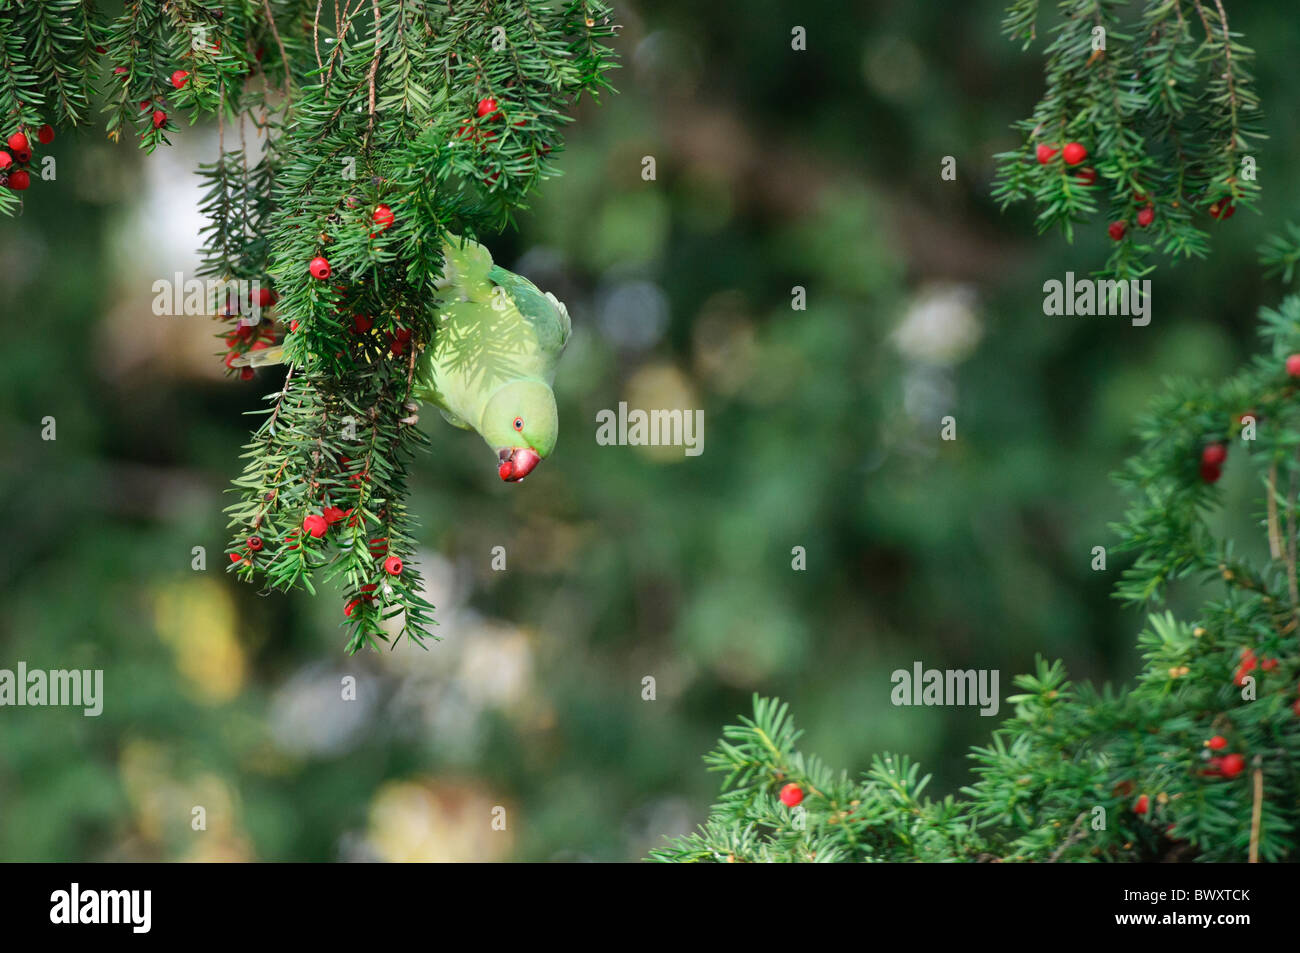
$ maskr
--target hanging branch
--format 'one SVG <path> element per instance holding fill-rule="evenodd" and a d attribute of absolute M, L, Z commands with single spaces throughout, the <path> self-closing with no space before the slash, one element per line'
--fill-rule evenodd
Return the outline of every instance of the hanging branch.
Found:
<path fill-rule="evenodd" d="M 873 758 L 870 770 L 855 780 L 800 752 L 788 707 L 756 696 L 753 715 L 728 728 L 705 764 L 724 775 L 721 794 L 701 828 L 650 853 L 650 859 L 668 862 L 893 861 L 1034 862 L 1148 861 L 1273 862 L 1296 858 L 1300 812 L 1300 640 L 1300 618 L 1296 611 L 1297 491 L 1300 479 L 1300 295 L 1287 295 L 1278 307 L 1260 311 L 1264 353 L 1221 383 L 1174 381 L 1138 421 L 1139 450 L 1116 477 L 1130 501 L 1109 556 L 1133 555 L 1113 592 L 1119 600 L 1150 613 L 1137 641 L 1143 662 L 1134 687 L 1101 692 L 1068 681 L 1063 665 L 1038 659 L 1034 672 L 1015 678 L 1014 714 L 995 730 L 988 744 L 970 750 L 975 779 L 954 797 L 922 797 L 929 779 L 908 759 L 886 754 Z M 1227 467 L 1251 469 L 1261 482 L 1270 555 L 1254 559 L 1218 532 L 1219 482 Z M 1198 587 L 1210 595 L 1186 622 L 1164 607 L 1176 588 L 1178 606 L 1190 605 Z M 1278 258 L 1300 260 L 1288 239 L 1274 239 L 1265 247 Z M 1278 482 L 1283 468 L 1289 482 L 1283 498 Z"/>
<path fill-rule="evenodd" d="M 216 113 L 221 143 L 217 158 L 203 166 L 201 276 L 224 290 L 212 304 L 230 373 L 254 381 L 256 358 L 281 353 L 291 366 L 247 446 L 230 507 L 230 572 L 270 589 L 315 588 L 315 578 L 342 583 L 349 652 L 406 635 L 418 640 L 432 634 L 433 615 L 412 562 L 417 524 L 405 506 L 412 463 L 427 444 L 413 414 L 417 358 L 431 345 L 443 243 L 451 235 L 481 236 L 505 226 L 544 180 L 553 175 L 568 114 L 582 93 L 609 89 L 605 74 L 615 66 L 606 42 L 616 33 L 606 4 L 592 0 L 483 0 L 472 5 L 434 0 L 356 0 L 334 5 L 333 36 L 311 0 L 212 3 L 208 0 L 131 0 L 111 22 L 77 0 L 0 7 L 0 114 L 13 131 L 45 135 L 45 121 L 86 122 L 94 77 L 106 73 L 107 134 L 114 141 L 131 132 L 147 152 L 166 144 L 182 125 Z M 13 145 L 13 167 L 0 166 L 0 212 L 18 212 L 31 156 Z M 239 123 L 240 147 L 225 149 L 226 119 Z M 250 152 L 245 122 L 259 131 L 260 155 Z"/>
<path fill-rule="evenodd" d="M 1159 254 L 1175 259 L 1204 256 L 1209 251 L 1210 225 L 1230 218 L 1240 206 L 1254 207 L 1259 191 L 1248 151 L 1259 139 L 1259 104 L 1248 67 L 1254 53 L 1231 34 L 1221 0 L 1208 10 L 1199 0 L 1190 2 L 1206 33 L 1200 44 L 1191 36 L 1183 0 L 1148 0 L 1140 5 L 1108 0 L 1062 0 L 1058 5 L 1061 19 L 1046 50 L 1046 91 L 1029 118 L 1015 125 L 1025 135 L 1022 149 L 1000 153 L 993 193 L 1003 207 L 1017 201 L 1033 201 L 1040 231 L 1059 228 L 1071 242 L 1077 225 L 1092 226 L 1101 209 L 1113 249 L 1101 273 L 1127 279 L 1151 271 L 1150 257 Z M 1037 0 L 1016 0 L 1008 10 L 1003 31 L 1026 47 L 1036 38 Z"/>

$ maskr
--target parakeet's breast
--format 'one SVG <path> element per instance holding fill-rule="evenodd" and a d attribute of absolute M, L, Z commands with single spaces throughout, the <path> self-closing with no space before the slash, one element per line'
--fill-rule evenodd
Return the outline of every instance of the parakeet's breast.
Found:
<path fill-rule="evenodd" d="M 422 372 L 419 396 L 436 404 L 476 428 L 487 399 L 502 385 L 521 378 L 539 379 L 550 383 L 554 375 L 554 361 L 542 345 L 533 326 L 507 298 L 499 297 L 488 302 L 457 301 L 442 305 L 438 311 L 435 338 Z"/>
<path fill-rule="evenodd" d="M 440 407 L 454 425 L 471 427 L 488 439 L 485 429 L 495 432 L 512 420 L 484 422 L 484 412 L 494 394 L 506 393 L 505 401 L 519 399 L 547 405 L 542 418 L 554 417 L 554 397 L 550 390 L 558 360 L 571 333 L 568 312 L 555 296 L 541 292 L 531 281 L 494 264 L 487 249 L 475 242 L 456 239 L 444 245 L 445 273 L 439 284 L 434 340 L 422 360 L 417 396 Z M 540 391 L 502 391 L 507 385 L 534 380 L 546 386 Z M 536 437 L 545 448 L 554 443 L 550 427 Z M 497 433 L 497 444 L 509 438 Z M 514 418 L 526 427 L 521 413 Z"/>

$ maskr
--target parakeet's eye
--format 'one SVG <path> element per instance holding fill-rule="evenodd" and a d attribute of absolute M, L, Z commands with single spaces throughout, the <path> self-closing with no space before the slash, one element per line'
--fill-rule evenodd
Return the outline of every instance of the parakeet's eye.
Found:
<path fill-rule="evenodd" d="M 521 417 L 516 417 L 513 422 L 514 430 L 521 432 L 525 423 Z"/>

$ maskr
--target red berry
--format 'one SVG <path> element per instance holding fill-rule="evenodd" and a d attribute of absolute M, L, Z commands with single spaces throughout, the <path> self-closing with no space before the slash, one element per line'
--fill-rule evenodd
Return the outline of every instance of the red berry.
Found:
<path fill-rule="evenodd" d="M 1215 467 L 1221 467 L 1228 455 L 1228 449 L 1226 445 L 1221 443 L 1212 443 L 1205 446 L 1202 453 L 1202 464 Z"/>
<path fill-rule="evenodd" d="M 20 168 L 9 173 L 8 180 L 8 185 L 11 190 L 16 191 L 23 191 L 29 188 L 30 182 L 30 177 L 28 172 Z"/>
<path fill-rule="evenodd" d="M 1278 668 L 1279 662 L 1277 658 L 1265 658 L 1260 664 L 1261 671 L 1270 672 L 1275 670 Z"/>
<path fill-rule="evenodd" d="M 290 332 L 296 331 L 300 323 L 295 319 L 290 322 Z"/>
<path fill-rule="evenodd" d="M 1223 757 L 1220 766 L 1220 771 L 1223 776 L 1230 779 L 1235 777 L 1241 774 L 1245 767 L 1245 759 L 1243 755 L 1236 753 L 1232 753 Z"/>
<path fill-rule="evenodd" d="M 1203 482 L 1212 484 L 1216 482 L 1221 478 L 1222 472 L 1220 466 L 1202 462 L 1200 466 L 1200 476 Z"/>
<path fill-rule="evenodd" d="M 476 112 L 479 119 L 498 113 L 498 103 L 493 97 L 487 97 L 479 101 Z M 498 114 L 496 118 L 501 118 Z"/>
<path fill-rule="evenodd" d="M 0 170 L 6 169 L 12 164 L 13 160 L 12 156 L 8 152 L 0 151 Z"/>
<path fill-rule="evenodd" d="M 801 787 L 794 783 L 788 783 L 780 789 L 780 799 L 785 806 L 793 807 L 799 805 L 804 798 L 804 793 Z"/>
<path fill-rule="evenodd" d="M 1300 354 L 1293 354 L 1287 357 L 1285 364 L 1287 375 L 1293 377 L 1300 377 Z"/>
<path fill-rule="evenodd" d="M 361 599 L 354 599 L 346 604 L 343 611 L 344 611 L 345 616 L 350 617 L 355 609 L 360 603 Z"/>
<path fill-rule="evenodd" d="M 152 118 L 152 123 L 155 128 L 161 128 L 167 121 L 167 114 L 161 110 L 154 110 Z"/>
<path fill-rule="evenodd" d="M 94 51 L 98 54 L 105 54 L 108 52 L 107 48 L 101 45 L 94 46 Z"/>
<path fill-rule="evenodd" d="M 400 575 L 403 568 L 402 560 L 397 556 L 393 555 L 388 557 L 384 562 L 384 569 L 391 575 Z"/>
<path fill-rule="evenodd" d="M 324 257 L 319 256 L 312 259 L 309 265 L 309 271 L 312 276 L 319 280 L 324 280 L 329 278 L 331 271 L 329 263 Z"/>
<path fill-rule="evenodd" d="M 1082 145 L 1076 142 L 1070 142 L 1065 145 L 1062 151 L 1062 155 L 1066 163 L 1070 165 L 1076 165 L 1084 160 L 1088 154 L 1087 149 Z"/>
<path fill-rule="evenodd" d="M 21 132 L 16 132 L 9 136 L 7 143 L 10 150 L 15 153 L 30 152 L 30 147 L 29 142 L 25 134 Z"/>
<path fill-rule="evenodd" d="M 252 380 L 255 376 L 255 369 L 251 367 L 245 367 L 241 368 L 240 373 L 241 379 L 245 381 Z"/>
<path fill-rule="evenodd" d="M 353 317 L 354 330 L 358 333 L 367 333 L 373 326 L 373 321 L 368 315 L 360 314 L 355 314 Z"/>
<path fill-rule="evenodd" d="M 1222 199 L 1211 204 L 1208 210 L 1211 217 L 1220 220 L 1225 220 L 1231 217 L 1235 212 L 1235 203 L 1230 199 Z"/>
<path fill-rule="evenodd" d="M 1133 809 L 1135 814 L 1143 815 L 1149 812 L 1149 799 L 1148 795 L 1144 794 L 1137 798 L 1136 802 Z"/>
<path fill-rule="evenodd" d="M 381 204 L 375 210 L 372 215 L 372 221 L 378 227 L 377 231 L 370 234 L 372 238 L 386 230 L 393 224 L 395 217 L 391 208 L 387 205 Z"/>
<path fill-rule="evenodd" d="M 329 525 L 342 520 L 346 516 L 346 512 L 338 507 L 330 506 L 323 508 L 322 514 Z"/>
<path fill-rule="evenodd" d="M 303 529 L 315 538 L 319 538 L 323 536 L 328 529 L 329 524 L 324 516 L 317 514 L 310 514 L 304 520 L 303 525 Z"/>
<path fill-rule="evenodd" d="M 265 308 L 269 307 L 275 303 L 276 299 L 275 293 L 270 288 L 260 288 L 258 296 L 258 302 L 260 307 Z"/>
<path fill-rule="evenodd" d="M 237 553 L 230 553 L 229 556 L 231 563 L 236 563 L 240 562 L 242 557 Z"/>
<path fill-rule="evenodd" d="M 248 549 L 254 552 L 260 551 L 263 549 L 264 543 L 260 537 L 254 536 L 250 536 L 246 541 L 246 545 Z"/>
<path fill-rule="evenodd" d="M 1078 181 L 1086 185 L 1093 185 L 1097 179 L 1097 174 L 1095 169 L 1091 167 L 1086 167 L 1077 171 L 1075 175 Z"/>
<path fill-rule="evenodd" d="M 1217 751 L 1226 747 L 1228 743 L 1226 738 L 1221 735 L 1215 735 L 1206 742 L 1209 749 Z"/>
<path fill-rule="evenodd" d="M 1057 153 L 1057 149 L 1044 143 L 1040 143 L 1036 149 L 1036 156 L 1038 163 L 1046 165 Z"/>
<path fill-rule="evenodd" d="M 1150 225 L 1154 221 L 1155 213 L 1152 205 L 1148 205 L 1137 212 L 1136 219 L 1138 226 L 1144 228 Z"/>
<path fill-rule="evenodd" d="M 177 69 L 171 76 L 171 82 L 174 87 L 180 89 L 184 87 L 190 74 L 188 71 Z"/>
<path fill-rule="evenodd" d="M 1124 237 L 1127 229 L 1127 224 L 1124 220 L 1119 220 L 1111 223 L 1108 227 L 1108 234 L 1113 240 L 1118 241 Z"/>
<path fill-rule="evenodd" d="M 37 139 L 42 144 L 48 144 L 53 141 L 55 134 L 53 129 L 48 123 L 40 127 L 37 133 Z"/>

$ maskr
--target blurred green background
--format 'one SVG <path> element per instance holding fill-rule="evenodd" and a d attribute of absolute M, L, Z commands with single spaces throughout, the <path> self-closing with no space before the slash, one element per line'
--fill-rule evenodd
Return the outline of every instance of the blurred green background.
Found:
<path fill-rule="evenodd" d="M 1255 266 L 1255 245 L 1291 215 L 1299 178 L 1293 65 L 1300 27 L 1286 5 L 1232 4 L 1232 23 L 1256 49 L 1269 139 L 1259 151 L 1264 211 L 1217 225 L 1212 259 L 1156 271 L 1153 322 L 1043 316 L 1041 282 L 1101 266 L 1106 223 L 1085 227 L 1075 245 L 1034 233 L 1029 209 L 1000 214 L 988 199 L 993 153 L 1016 145 L 1010 127 L 1042 93 L 1041 46 L 1023 54 L 999 35 L 1002 4 L 990 1 L 806 2 L 621 2 L 619 94 L 579 113 L 561 167 L 514 233 L 489 241 L 497 259 L 567 301 L 576 329 L 557 382 L 562 424 L 559 449 L 523 486 L 503 486 L 480 440 L 423 414 L 434 451 L 419 463 L 412 508 L 424 525 L 420 565 L 439 613 L 442 643 L 345 657 L 339 594 L 262 596 L 224 576 L 224 490 L 269 377 L 245 383 L 221 377 L 212 320 L 153 316 L 151 282 L 195 267 L 197 164 L 216 154 L 212 130 L 190 129 L 152 158 L 106 144 L 98 128 L 57 138 L 58 180 L 32 186 L 21 219 L 0 223 L 2 503 L 0 668 L 103 668 L 107 700 L 98 719 L 68 709 L 0 708 L 0 860 L 632 860 L 703 819 L 718 784 L 699 759 L 757 691 L 791 701 L 808 749 L 855 773 L 886 748 L 919 757 L 945 793 L 968 780 L 965 752 L 996 725 L 973 710 L 891 707 L 889 672 L 921 660 L 927 667 L 999 669 L 1003 696 L 1037 653 L 1064 658 L 1075 677 L 1123 682 L 1134 669 L 1139 616 L 1108 598 L 1122 559 L 1092 572 L 1091 547 L 1108 544 L 1123 501 L 1107 477 L 1131 450 L 1132 423 L 1165 374 L 1220 377 L 1252 350 L 1256 308 L 1280 295 Z M 595 444 L 595 413 L 619 405 L 704 409 L 704 454 Z M 1228 474 L 1229 519 L 1250 526 L 1252 489 Z M 939 441 L 940 417 L 956 417 L 958 440 Z M 790 51 L 792 26 L 808 28 L 808 51 Z M 340 701 L 340 681 L 357 678 L 357 701 Z M 491 570 L 492 547 L 507 547 L 507 571 Z M 207 571 L 192 570 L 192 547 L 207 547 Z M 807 311 L 791 310 L 792 287 L 807 289 Z M 207 831 L 190 829 L 193 806 L 206 808 Z M 657 158 L 657 181 L 640 178 L 645 155 Z M 57 440 L 40 439 L 43 417 L 57 419 Z M 957 159 L 957 181 L 939 177 L 946 155 Z M 506 808 L 507 830 L 491 830 L 493 807 Z M 791 569 L 794 546 L 806 548 L 807 570 Z M 642 700 L 644 677 L 656 679 L 657 699 Z"/>

